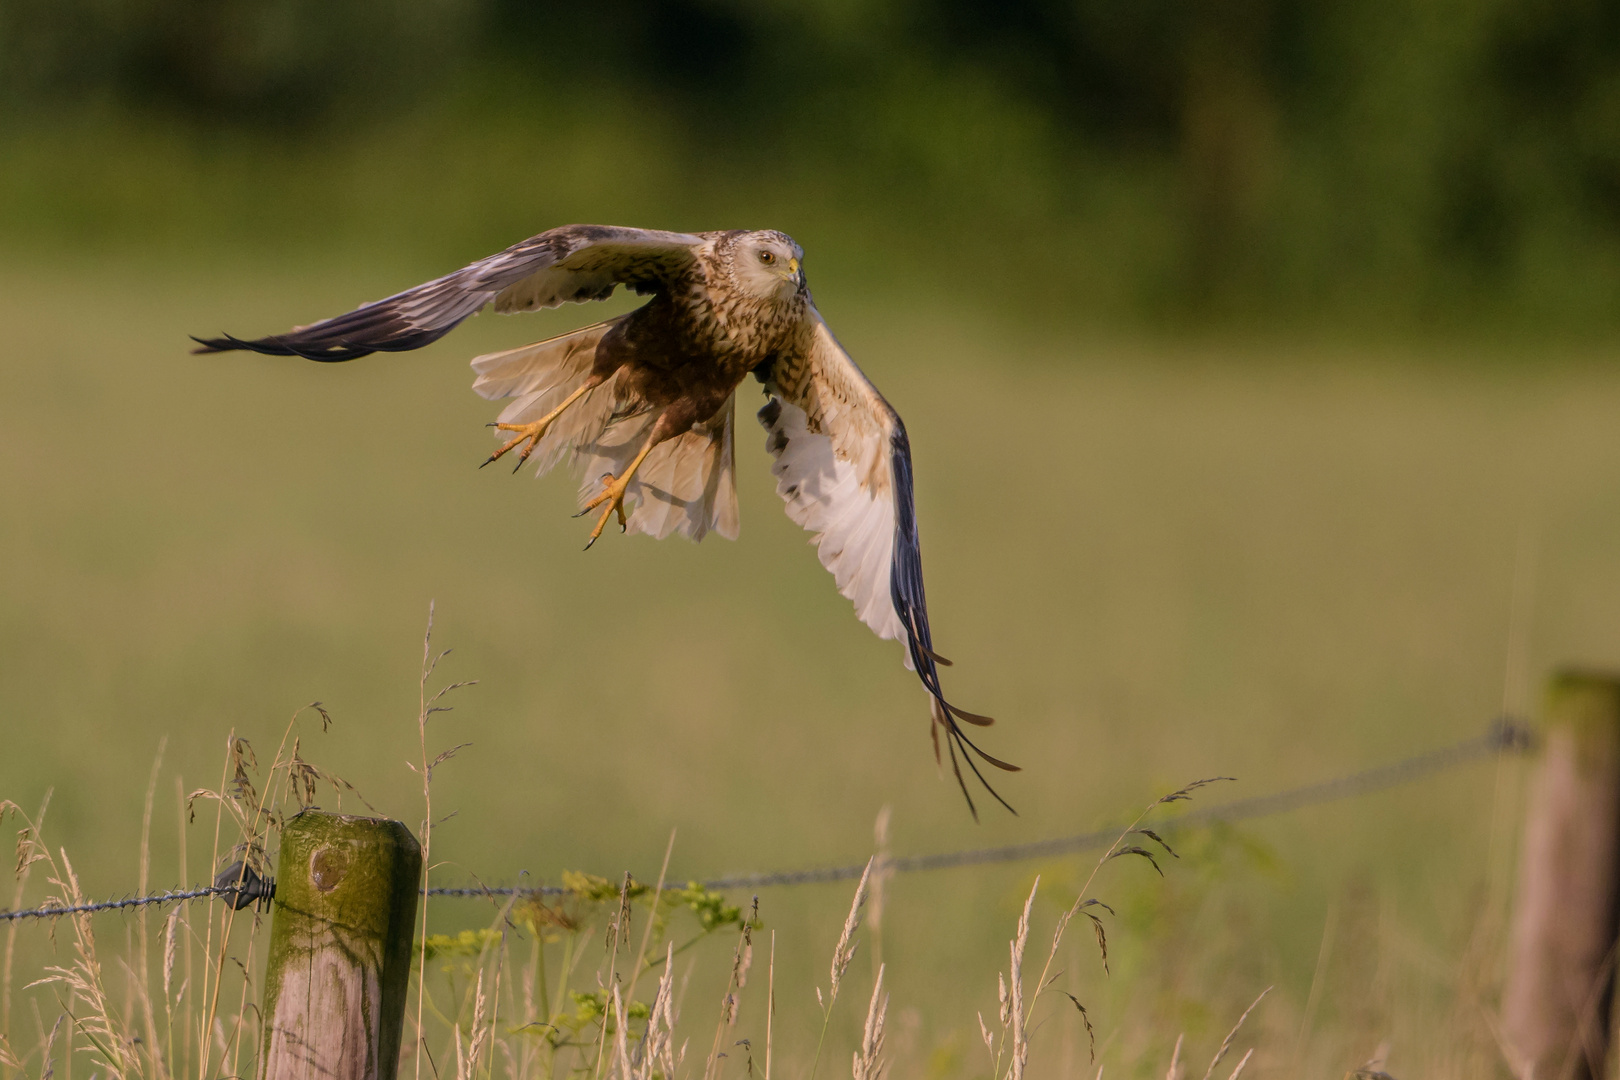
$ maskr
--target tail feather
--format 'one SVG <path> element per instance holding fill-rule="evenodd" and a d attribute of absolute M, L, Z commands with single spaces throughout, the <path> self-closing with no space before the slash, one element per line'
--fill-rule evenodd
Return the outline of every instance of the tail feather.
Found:
<path fill-rule="evenodd" d="M 594 362 L 596 347 L 606 333 L 620 320 L 614 319 L 583 327 L 562 335 L 517 348 L 480 356 L 470 362 L 477 376 L 473 386 L 475 392 L 490 400 L 556 392 L 558 400 L 589 375 Z"/>
<path fill-rule="evenodd" d="M 514 398 L 501 412 L 498 421 L 510 424 L 528 423 L 547 415 L 589 378 L 593 370 L 597 344 L 617 320 L 609 320 L 537 343 L 475 358 L 471 363 L 476 375 L 473 390 L 488 399 Z M 531 456 L 537 475 L 543 475 L 582 446 L 599 440 L 621 407 L 617 378 L 611 378 L 579 399 L 552 424 Z M 509 437 L 506 432 L 495 433 L 502 442 Z"/>
<path fill-rule="evenodd" d="M 711 530 L 731 540 L 738 535 L 738 516 L 732 460 L 734 404 L 730 398 L 713 419 L 657 446 L 639 469 L 626 494 L 627 530 L 661 538 L 676 532 L 698 541 Z M 598 491 L 603 473 L 621 474 L 643 445 L 656 414 L 625 394 L 616 375 L 584 395 L 552 424 L 531 456 L 539 476 L 569 458 L 581 476 L 581 505 Z M 513 398 L 498 417 L 502 423 L 527 423 L 545 416 L 592 375 L 597 344 L 617 320 L 609 320 L 545 341 L 476 358 L 474 390 L 487 399 Z M 509 433 L 496 433 L 504 441 Z"/>
<path fill-rule="evenodd" d="M 739 521 L 733 470 L 733 404 L 731 400 L 710 420 L 657 446 L 642 464 L 626 493 L 627 531 L 662 538 L 677 533 L 697 542 L 711 530 L 728 539 L 736 539 Z M 641 447 L 655 419 L 651 412 L 622 419 L 607 426 L 598 437 L 577 447 L 582 481 L 580 496 L 582 503 L 598 491 L 602 473 L 620 474 Z"/>

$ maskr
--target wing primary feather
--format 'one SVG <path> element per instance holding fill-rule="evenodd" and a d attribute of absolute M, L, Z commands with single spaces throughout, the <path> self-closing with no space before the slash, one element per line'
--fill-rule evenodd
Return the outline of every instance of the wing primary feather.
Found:
<path fill-rule="evenodd" d="M 464 316 L 445 326 L 358 345 L 341 339 L 330 345 L 302 344 L 294 343 L 295 335 L 278 335 L 252 340 L 244 340 L 228 334 L 210 340 L 191 336 L 201 347 L 191 351 L 196 355 L 235 351 L 251 351 L 269 355 L 296 356 L 319 362 L 344 362 L 380 352 L 399 352 L 413 350 L 436 342 L 464 321 Z"/>
<path fill-rule="evenodd" d="M 994 720 L 956 708 L 944 695 L 936 665 L 939 657 L 933 652 L 922 577 L 920 549 L 914 506 L 914 487 L 908 435 L 897 415 L 890 446 L 896 511 L 896 531 L 891 577 L 892 600 L 906 630 L 907 645 L 917 673 L 932 698 L 932 713 L 936 728 L 944 727 L 955 777 L 976 821 L 978 816 L 955 751 L 961 749 L 961 757 L 980 784 L 1001 805 L 1016 816 L 1017 812 L 990 784 L 973 759 L 975 754 L 986 763 L 1004 771 L 1021 771 L 1018 767 L 989 755 L 968 738 L 957 721 L 988 727 Z"/>
<path fill-rule="evenodd" d="M 949 752 L 954 776 L 968 806 L 973 820 L 977 823 L 980 819 L 975 805 L 958 763 L 954 740 L 948 740 Z M 968 757 L 965 750 L 962 757 Z M 969 764 L 971 769 L 971 758 Z"/>
<path fill-rule="evenodd" d="M 375 353 L 415 350 L 436 341 L 491 303 L 501 313 L 555 307 L 563 303 L 606 299 L 621 283 L 643 294 L 666 288 L 682 278 L 704 240 L 698 235 L 593 225 L 571 225 L 549 230 L 451 273 L 341 315 L 281 334 L 248 341 L 231 335 L 196 340 L 202 353 L 242 350 L 328 362 L 347 361 Z"/>
<path fill-rule="evenodd" d="M 763 382 L 769 399 L 757 415 L 767 431 L 766 449 L 776 459 L 772 469 L 790 518 L 811 532 L 823 566 L 833 573 L 840 592 L 854 602 L 857 617 L 882 637 L 903 640 L 906 665 L 916 673 L 930 699 L 931 735 L 937 764 L 944 768 L 939 743 L 944 740 L 955 778 L 976 820 L 979 816 L 968 785 L 968 773 L 1012 813 L 1014 809 L 987 783 L 979 763 L 1012 772 L 1018 768 L 985 753 L 964 733 L 963 725 L 989 726 L 993 719 L 958 708 L 945 696 L 938 669 L 952 664 L 934 649 L 927 612 L 915 511 L 913 475 L 908 437 L 900 417 L 866 377 L 812 307 L 807 340 L 760 365 L 753 373 Z"/>

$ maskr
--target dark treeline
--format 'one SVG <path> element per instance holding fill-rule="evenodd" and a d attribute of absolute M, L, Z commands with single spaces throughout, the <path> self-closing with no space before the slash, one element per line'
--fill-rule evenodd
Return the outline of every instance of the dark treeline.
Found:
<path fill-rule="evenodd" d="M 561 4 L 479 0 L 0 0 L 0 89 L 11 117 L 107 103 L 188 123 L 291 141 L 409 114 L 481 81 L 534 97 L 565 91 L 577 103 L 598 93 L 647 102 L 673 123 L 718 146 L 786 148 L 824 162 L 835 181 L 901 188 L 918 224 L 999 225 L 1014 244 L 1037 244 L 1056 235 L 1108 249 L 1138 300 L 1189 311 L 1239 309 L 1302 311 L 1351 305 L 1408 312 L 1514 310 L 1531 319 L 1612 324 L 1620 296 L 1620 5 L 1610 0 L 876 0 L 606 0 Z M 1144 222 L 1136 253 L 1110 229 L 1110 219 Z"/>

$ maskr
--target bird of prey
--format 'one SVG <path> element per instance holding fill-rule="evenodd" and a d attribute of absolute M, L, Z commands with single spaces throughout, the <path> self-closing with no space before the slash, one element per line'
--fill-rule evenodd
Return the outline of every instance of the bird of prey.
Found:
<path fill-rule="evenodd" d="M 594 225 L 557 227 L 437 279 L 336 317 L 257 340 L 197 338 L 202 353 L 241 349 L 329 362 L 415 349 L 433 342 L 488 305 L 506 314 L 607 298 L 621 285 L 650 298 L 643 307 L 538 343 L 475 358 L 474 391 L 489 399 L 511 399 L 494 425 L 503 443 L 484 464 L 513 453 L 519 468 L 533 457 L 540 475 L 567 458 L 584 474 L 580 515 L 600 508 L 587 549 L 615 515 L 621 528 L 661 538 L 676 532 L 698 541 L 710 530 L 734 539 L 739 525 L 732 462 L 734 395 L 751 372 L 769 397 L 758 414 L 789 518 L 813 533 L 820 560 L 865 623 L 883 639 L 898 639 L 930 698 L 935 757 L 943 734 L 956 780 L 976 816 L 959 757 L 990 794 L 1010 810 L 974 762 L 1017 771 L 978 748 L 960 726 L 992 723 L 951 703 L 943 692 L 927 614 L 913 501 L 913 472 L 907 433 L 900 417 L 840 346 L 810 298 L 798 244 L 774 229 L 684 233 Z"/>

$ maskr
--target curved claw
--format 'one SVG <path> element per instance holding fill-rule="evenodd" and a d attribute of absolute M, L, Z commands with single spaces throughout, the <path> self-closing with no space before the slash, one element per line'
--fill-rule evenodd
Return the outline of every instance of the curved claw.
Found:
<path fill-rule="evenodd" d="M 627 531 L 627 518 L 623 503 L 631 474 L 628 470 L 623 478 L 616 478 L 610 473 L 602 475 L 603 489 L 586 504 L 574 517 L 581 517 L 598 507 L 607 504 L 591 534 L 585 549 L 589 550 L 602 533 L 610 517 L 616 514 L 622 532 Z"/>
<path fill-rule="evenodd" d="M 487 465 L 496 461 L 521 444 L 528 442 L 518 457 L 514 472 L 519 470 L 536 448 L 550 424 L 550 419 L 530 424 L 518 425 L 499 423 L 489 425 L 501 430 L 519 432 L 516 436 L 508 441 L 495 451 L 483 464 Z"/>

